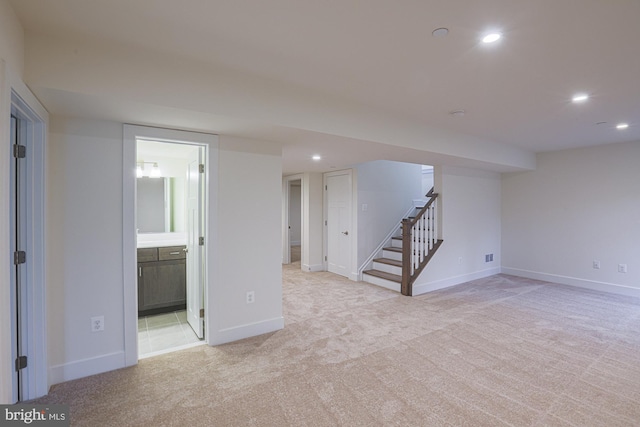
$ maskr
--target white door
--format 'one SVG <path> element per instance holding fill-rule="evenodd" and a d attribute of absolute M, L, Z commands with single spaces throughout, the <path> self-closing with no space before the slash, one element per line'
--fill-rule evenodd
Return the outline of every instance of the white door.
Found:
<path fill-rule="evenodd" d="M 204 260 L 204 247 L 200 241 L 204 236 L 204 221 L 203 206 L 204 186 L 203 171 L 200 165 L 204 164 L 203 147 L 196 147 L 191 153 L 188 160 L 187 183 L 187 320 L 199 338 L 204 338 L 204 302 L 203 287 L 204 276 L 203 272 Z"/>
<path fill-rule="evenodd" d="M 351 231 L 352 181 L 350 172 L 341 174 L 328 174 L 325 179 L 327 202 L 327 259 L 328 271 L 344 276 L 349 277 L 351 269 L 351 244 L 353 232 Z"/>

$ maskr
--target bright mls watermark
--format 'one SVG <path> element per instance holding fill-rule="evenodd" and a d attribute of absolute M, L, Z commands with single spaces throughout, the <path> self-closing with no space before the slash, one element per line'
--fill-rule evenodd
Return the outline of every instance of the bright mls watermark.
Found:
<path fill-rule="evenodd" d="M 0 427 L 19 426 L 61 427 L 70 427 L 70 422 L 69 405 L 39 405 L 17 404 L 15 405 L 0 405 Z"/>

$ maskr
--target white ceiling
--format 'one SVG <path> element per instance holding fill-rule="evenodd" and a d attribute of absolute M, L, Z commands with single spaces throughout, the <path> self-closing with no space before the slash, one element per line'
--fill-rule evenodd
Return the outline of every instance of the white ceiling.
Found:
<path fill-rule="evenodd" d="M 164 54 L 176 61 L 197 61 L 270 80 L 279 86 L 284 84 L 387 113 L 390 117 L 535 152 L 640 140 L 640 1 L 632 0 L 447 0 L 341 0 L 327 1 L 293 0 L 102 0 L 11 0 L 12 4 L 27 33 L 64 38 L 92 38 Z M 215 116 L 217 131 L 283 142 L 284 172 L 299 172 L 304 160 L 306 170 L 322 170 L 380 158 L 425 162 L 432 158 L 421 157 L 420 150 L 398 149 L 337 134 L 328 135 L 299 128 L 235 117 Z M 133 108 L 126 118 L 116 117 L 128 108 L 104 99 L 92 99 L 88 109 L 81 95 L 37 87 L 35 92 L 53 114 L 89 115 L 99 118 L 136 120 Z M 493 28 L 501 31 L 504 38 L 494 45 L 483 45 L 478 41 L 483 32 Z M 585 104 L 571 104 L 572 95 L 582 90 L 592 96 Z M 308 160 L 316 145 L 325 158 L 316 166 Z M 449 36 L 435 39 L 430 32 L 439 27 L 448 27 Z M 614 129 L 619 121 L 631 124 L 624 132 Z M 466 110 L 463 118 L 450 115 L 452 110 Z"/>

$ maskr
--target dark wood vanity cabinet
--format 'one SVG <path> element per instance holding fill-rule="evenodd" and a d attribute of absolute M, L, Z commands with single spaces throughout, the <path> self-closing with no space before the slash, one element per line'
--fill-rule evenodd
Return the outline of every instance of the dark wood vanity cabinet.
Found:
<path fill-rule="evenodd" d="M 139 316 L 172 311 L 186 308 L 186 257 L 185 246 L 170 246 L 172 247 L 141 248 L 137 249 L 138 265 L 138 312 Z"/>

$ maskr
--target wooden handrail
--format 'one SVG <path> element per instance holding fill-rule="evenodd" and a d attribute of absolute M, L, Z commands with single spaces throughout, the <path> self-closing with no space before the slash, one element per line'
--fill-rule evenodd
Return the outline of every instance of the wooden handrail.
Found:
<path fill-rule="evenodd" d="M 440 246 L 443 240 L 437 238 L 436 210 L 435 203 L 439 193 L 434 193 L 434 188 L 433 188 L 425 195 L 430 198 L 414 218 L 406 218 L 402 220 L 402 271 L 401 294 L 411 296 L 412 294 L 412 285 Z M 424 217 L 428 212 L 432 214 Z"/>

